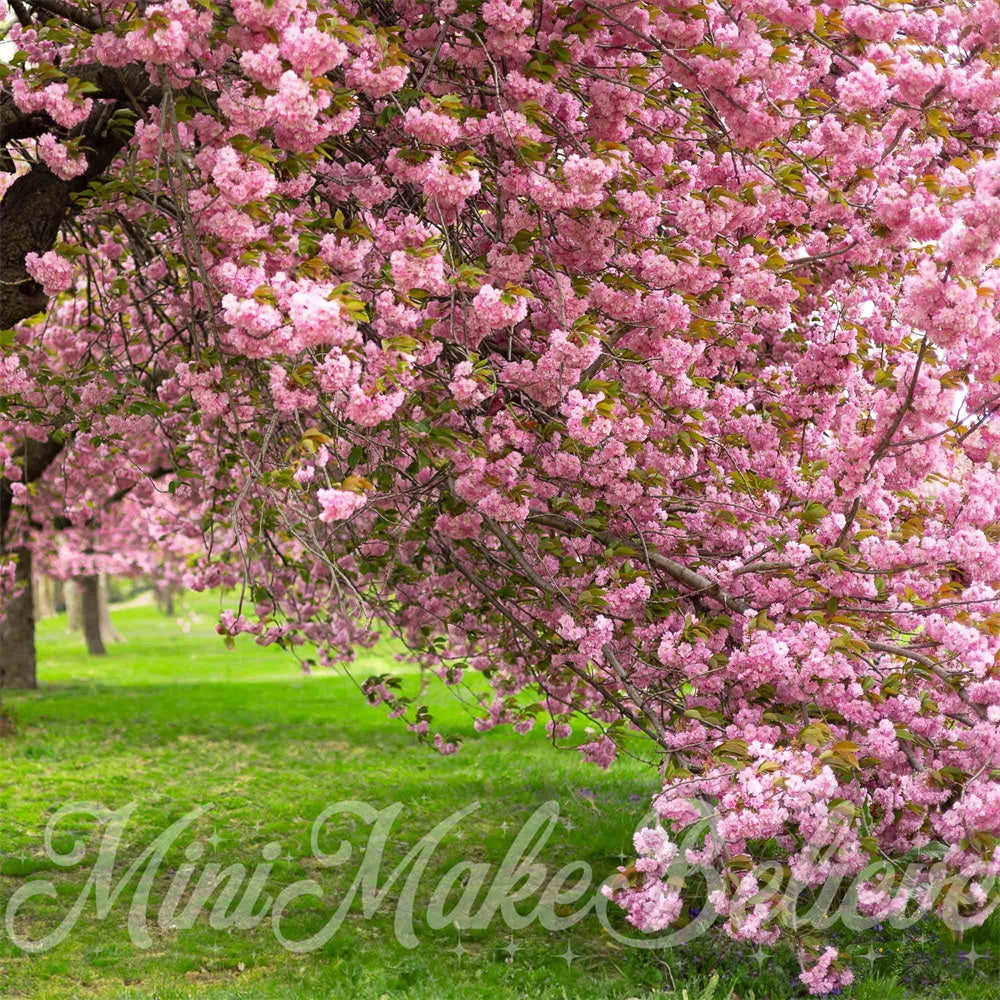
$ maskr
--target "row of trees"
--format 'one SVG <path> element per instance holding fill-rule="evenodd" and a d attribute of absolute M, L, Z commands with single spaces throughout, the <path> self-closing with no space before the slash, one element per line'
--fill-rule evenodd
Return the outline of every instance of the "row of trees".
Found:
<path fill-rule="evenodd" d="M 995 260 L 1000 246 L 1000 9 L 993 0 L 872 4 L 858 0 L 678 0 L 662 5 L 575 0 L 106 0 L 10 0 L 14 56 L 3 69 L 0 297 L 2 426 L 0 540 L 13 553 L 38 525 L 68 518 L 87 553 L 87 525 L 113 496 L 146 511 L 164 469 L 163 537 L 193 545 L 186 585 L 240 584 L 247 598 L 221 617 L 220 630 L 294 646 L 311 639 L 325 661 L 346 660 L 381 627 L 400 635 L 423 668 L 472 702 L 481 726 L 544 727 L 555 746 L 576 745 L 571 723 L 583 712 L 600 733 L 578 749 L 601 766 L 628 751 L 648 758 L 663 833 L 645 837 L 616 897 L 636 925 L 652 931 L 687 918 L 679 888 L 665 879 L 676 831 L 692 820 L 691 795 L 715 803 L 724 844 L 716 856 L 728 934 L 765 944 L 784 933 L 799 951 L 808 988 L 823 994 L 849 981 L 850 971 L 757 888 L 756 864 L 780 856 L 784 878 L 819 886 L 832 871 L 858 873 L 874 860 L 943 852 L 948 871 L 975 881 L 962 907 L 975 911 L 1000 869 L 999 481 L 992 463 L 1000 357 Z M 383 675 L 363 688 L 443 753 L 456 748 L 424 706 Z M 871 876 L 863 900 L 871 914 L 894 911 L 893 879 Z"/>
<path fill-rule="evenodd" d="M 30 504 L 17 522 L 17 543 L 6 562 L 8 596 L 0 626 L 0 688 L 31 688 L 36 686 L 35 623 L 45 608 L 39 606 L 39 579 L 58 586 L 64 609 L 69 611 L 70 628 L 80 628 L 89 654 L 104 655 L 106 642 L 117 637 L 108 616 L 107 575 L 149 578 L 156 594 L 167 598 L 183 577 L 187 559 L 200 547 L 191 530 L 180 536 L 173 534 L 167 500 L 158 497 L 155 491 L 163 489 L 164 470 L 137 477 L 134 484 L 110 492 L 106 476 L 96 472 L 83 495 L 73 497 L 58 480 L 45 478 L 34 484 Z M 58 464 L 50 473 L 54 478 L 60 471 Z"/>

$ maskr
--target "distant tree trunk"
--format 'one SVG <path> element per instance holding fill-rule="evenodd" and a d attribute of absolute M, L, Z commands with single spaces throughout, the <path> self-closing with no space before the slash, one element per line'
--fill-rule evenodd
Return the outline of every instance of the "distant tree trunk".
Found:
<path fill-rule="evenodd" d="M 36 620 L 41 620 L 56 614 L 55 597 L 55 580 L 44 573 L 39 572 L 33 574 L 34 588 L 34 599 Z"/>
<path fill-rule="evenodd" d="M 171 617 L 175 614 L 175 603 L 174 599 L 175 589 L 172 584 L 164 584 L 160 585 L 154 585 L 154 592 L 156 604 L 159 610 L 166 616 Z"/>
<path fill-rule="evenodd" d="M 88 653 L 92 655 L 105 655 L 106 651 L 102 636 L 101 624 L 100 593 L 100 579 L 98 574 L 91 574 L 77 578 L 76 583 L 80 593 L 81 619 Z"/>
<path fill-rule="evenodd" d="M 67 631 L 72 632 L 83 630 L 89 651 L 95 655 L 104 655 L 108 643 L 124 641 L 122 636 L 116 630 L 110 618 L 106 575 L 102 573 L 76 577 L 65 584 L 65 592 L 67 608 Z M 93 588 L 96 611 L 86 604 L 87 596 Z M 93 615 L 93 621 L 88 619 L 88 613 Z M 98 642 L 91 642 L 96 635 Z"/>
<path fill-rule="evenodd" d="M 61 613 L 67 611 L 66 598 L 66 582 L 56 577 L 53 581 L 53 598 L 54 608 L 56 613 Z"/>
<path fill-rule="evenodd" d="M 13 551 L 17 559 L 15 574 L 15 590 L 12 599 L 7 602 L 5 618 L 0 625 L 0 688 L 37 688 L 36 659 L 34 636 L 34 597 L 32 581 L 32 564 L 30 548 L 20 547 Z"/>
<path fill-rule="evenodd" d="M 64 593 L 67 615 L 67 632 L 71 633 L 81 631 L 83 627 L 81 597 L 81 590 L 78 578 L 73 580 L 64 582 Z"/>
<path fill-rule="evenodd" d="M 104 642 L 123 642 L 123 638 L 115 628 L 110 617 L 108 593 L 108 582 L 106 573 L 101 573 L 99 579 L 99 601 L 101 634 Z"/>

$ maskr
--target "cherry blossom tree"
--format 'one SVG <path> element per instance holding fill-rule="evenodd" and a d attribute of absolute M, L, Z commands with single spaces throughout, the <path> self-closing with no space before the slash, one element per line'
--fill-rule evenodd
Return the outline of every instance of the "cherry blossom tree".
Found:
<path fill-rule="evenodd" d="M 927 906 L 980 913 L 1000 868 L 999 483 L 993 462 L 1000 362 L 995 263 L 1000 245 L 1000 8 L 995 1 L 873 4 L 856 0 L 680 0 L 662 5 L 581 0 L 166 0 L 9 0 L 15 55 L 4 69 L 0 140 L 10 173 L 0 203 L 0 328 L 7 329 L 0 395 L 21 429 L 1 457 L 0 538 L 33 484 L 78 439 L 129 448 L 154 429 L 207 543 L 198 585 L 245 580 L 251 600 L 223 616 L 220 630 L 293 646 L 315 642 L 324 661 L 346 660 L 381 627 L 401 636 L 420 665 L 473 703 L 480 726 L 538 727 L 605 767 L 621 752 L 645 755 L 656 778 L 656 825 L 636 836 L 637 859 L 609 891 L 637 927 L 653 932 L 687 918 L 680 889 L 664 878 L 698 798 L 718 811 L 720 843 L 703 854 L 722 880 L 711 901 L 733 937 L 768 945 L 784 934 L 799 951 L 808 988 L 826 994 L 851 980 L 842 958 L 792 925 L 754 875 L 764 858 L 782 857 L 781 879 L 818 887 L 831 874 L 858 875 L 874 860 L 941 854 L 952 881 L 928 890 Z M 365 692 L 443 753 L 457 749 L 420 702 L 386 674 L 363 682 Z M 857 898 L 867 914 L 898 910 L 892 877 L 870 877 Z M 582 712 L 597 732 L 581 741 L 572 725 Z M 957 904 L 958 876 L 973 880 Z"/>
<path fill-rule="evenodd" d="M 46 476 L 31 503 L 31 546 L 34 565 L 48 577 L 65 583 L 69 627 L 81 630 L 89 653 L 103 656 L 107 643 L 123 641 L 109 615 L 108 577 L 148 577 L 155 590 L 179 586 L 185 578 L 190 561 L 202 552 L 200 522 L 191 510 L 179 508 L 176 496 L 169 492 L 169 468 L 118 469 L 109 477 L 110 463 L 103 465 L 104 474 L 87 477 L 83 496 L 63 491 L 66 481 L 79 478 L 60 467 L 66 479 Z M 53 506 L 46 513 L 46 500 Z"/>
<path fill-rule="evenodd" d="M 103 575 L 148 576 L 156 581 L 176 583 L 188 559 L 202 546 L 200 528 L 191 510 L 180 510 L 177 497 L 169 492 L 169 466 L 158 464 L 168 459 L 149 440 L 125 449 L 93 444 L 80 437 L 73 438 L 38 479 L 21 493 L 20 502 L 14 505 L 9 531 L 17 541 L 14 584 L 4 604 L 4 622 L 0 624 L 0 651 L 4 667 L 0 687 L 32 687 L 36 685 L 34 635 L 35 613 L 33 588 L 28 585 L 34 572 L 70 583 L 79 598 L 74 602 L 89 652 L 103 655 L 105 639 L 118 638 L 111 625 L 100 580 Z M 12 434 L 18 426 L 15 422 L 7 430 Z"/>

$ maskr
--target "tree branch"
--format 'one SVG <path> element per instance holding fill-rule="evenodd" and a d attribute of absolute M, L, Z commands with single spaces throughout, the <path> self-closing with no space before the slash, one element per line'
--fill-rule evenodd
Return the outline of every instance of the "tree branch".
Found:
<path fill-rule="evenodd" d="M 862 639 L 870 649 L 912 660 L 920 664 L 930 670 L 940 679 L 974 712 L 982 719 L 986 718 L 986 711 L 982 706 L 972 702 L 968 695 L 964 690 L 954 687 L 956 679 L 951 675 L 939 664 L 925 655 L 910 649 L 867 639 Z"/>
<path fill-rule="evenodd" d="M 102 30 L 105 26 L 101 18 L 86 12 L 64 0 L 22 0 L 26 4 L 33 9 L 47 12 L 79 26 L 93 33 Z"/>
<path fill-rule="evenodd" d="M 87 169 L 84 175 L 71 181 L 60 180 L 44 164 L 37 164 L 8 188 L 0 204 L 0 330 L 11 328 L 20 321 L 44 309 L 48 298 L 27 271 L 24 262 L 28 252 L 42 254 L 52 249 L 61 227 L 73 211 L 72 195 L 80 192 L 94 179 L 102 174 L 129 140 L 130 135 L 119 132 L 88 136 Z M 136 65 L 117 70 L 88 65 L 69 69 L 69 74 L 90 79 L 99 89 L 99 96 L 129 106 L 147 107 L 161 98 L 161 89 L 151 84 L 145 70 Z M 8 120 L 6 105 L 0 105 L 0 129 Z M 0 130 L 0 145 L 7 140 Z M 99 124 L 106 121 L 105 116 L 99 116 Z"/>
<path fill-rule="evenodd" d="M 746 602 L 730 596 L 723 591 L 718 583 L 687 567 L 667 557 L 653 551 L 648 551 L 648 558 L 651 563 L 694 592 L 691 596 L 705 596 L 714 600 L 728 610 L 743 614 L 751 609 Z M 568 533 L 580 533 L 587 534 L 606 545 L 624 540 L 608 532 L 591 530 L 561 515 L 532 515 L 530 521 L 553 527 Z"/>
<path fill-rule="evenodd" d="M 20 482 L 27 484 L 37 480 L 51 464 L 62 450 L 64 444 L 50 437 L 42 442 L 29 438 L 13 456 L 21 459 L 22 477 Z M 0 552 L 4 547 L 5 537 L 13 504 L 13 484 L 5 477 L 0 477 Z"/>

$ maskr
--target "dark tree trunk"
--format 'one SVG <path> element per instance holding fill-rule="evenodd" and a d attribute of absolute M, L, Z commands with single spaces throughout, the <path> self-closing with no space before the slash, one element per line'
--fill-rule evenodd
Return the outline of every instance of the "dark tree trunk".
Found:
<path fill-rule="evenodd" d="M 100 600 L 100 583 L 98 574 L 92 574 L 77 578 L 77 583 L 80 589 L 82 623 L 88 652 L 92 655 L 105 655 L 106 651 L 102 636 L 101 625 Z"/>
<path fill-rule="evenodd" d="M 14 550 L 17 559 L 15 577 L 15 590 L 11 600 L 6 603 L 6 615 L 0 626 L 0 688 L 37 688 L 36 659 L 34 636 L 34 609 L 31 553 L 28 547 L 20 547 Z"/>

